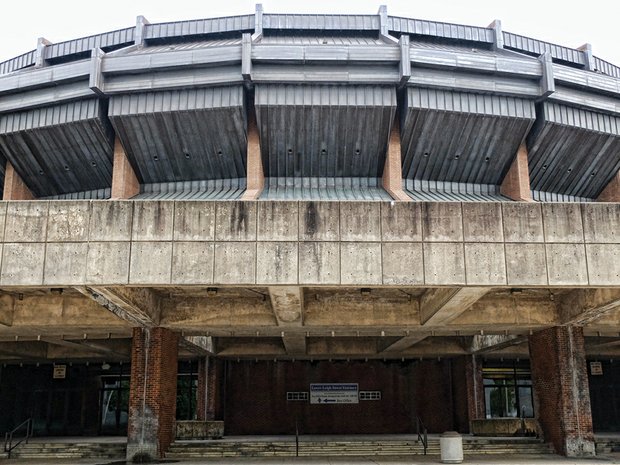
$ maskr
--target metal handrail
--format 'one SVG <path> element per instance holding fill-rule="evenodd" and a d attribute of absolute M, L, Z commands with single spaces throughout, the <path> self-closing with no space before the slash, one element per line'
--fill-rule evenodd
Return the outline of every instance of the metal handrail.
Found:
<path fill-rule="evenodd" d="M 417 439 L 422 443 L 424 455 L 427 455 L 428 442 L 427 429 L 419 416 L 416 416 L 416 421 Z"/>
<path fill-rule="evenodd" d="M 296 417 L 295 422 L 296 440 L 296 457 L 299 457 L 299 433 L 298 420 Z"/>
<path fill-rule="evenodd" d="M 11 458 L 11 452 L 24 441 L 28 443 L 29 438 L 32 437 L 33 431 L 33 423 L 32 418 L 28 418 L 11 431 L 6 433 L 5 434 L 4 452 L 8 453 L 8 458 Z M 26 435 L 22 437 L 13 445 L 14 434 L 24 427 L 26 425 Z"/>

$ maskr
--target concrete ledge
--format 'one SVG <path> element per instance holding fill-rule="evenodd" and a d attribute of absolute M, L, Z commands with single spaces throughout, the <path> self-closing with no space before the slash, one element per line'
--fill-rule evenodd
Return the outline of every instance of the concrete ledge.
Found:
<path fill-rule="evenodd" d="M 533 418 L 519 419 L 521 418 L 495 418 L 491 419 L 481 419 L 470 421 L 471 433 L 475 436 L 511 437 L 520 435 L 531 436 L 538 436 L 540 431 L 540 426 L 537 420 Z"/>
<path fill-rule="evenodd" d="M 0 242 L 0 286 L 162 285 L 295 285 L 410 286 L 579 287 L 620 286 L 620 204 L 547 204 L 501 203 L 478 204 L 442 203 L 237 201 L 231 202 L 182 201 L 25 201 L 0 203 L 0 221 L 5 223 L 5 240 Z"/>

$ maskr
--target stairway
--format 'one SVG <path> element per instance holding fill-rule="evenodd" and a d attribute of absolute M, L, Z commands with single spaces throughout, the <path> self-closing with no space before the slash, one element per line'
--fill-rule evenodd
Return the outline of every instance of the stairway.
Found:
<path fill-rule="evenodd" d="M 166 458 L 175 459 L 232 457 L 242 457 L 247 456 L 256 457 L 295 456 L 295 441 L 290 439 L 275 440 L 243 439 L 236 441 L 229 439 L 212 441 L 178 441 L 173 443 L 166 454 Z M 423 455 L 423 445 L 413 438 L 409 439 L 360 439 L 326 440 L 301 438 L 299 448 L 299 456 L 390 456 Z M 465 437 L 463 445 L 465 455 L 524 455 L 528 454 L 545 455 L 554 453 L 550 446 L 537 439 L 525 438 L 514 439 L 508 438 L 479 438 Z M 433 456 L 440 456 L 439 438 L 429 438 L 427 454 Z"/>
<path fill-rule="evenodd" d="M 80 459 L 84 458 L 107 459 L 124 459 L 126 455 L 126 444 L 121 442 L 58 442 L 30 442 L 27 444 L 22 444 L 12 451 L 11 458 L 28 459 Z"/>
<path fill-rule="evenodd" d="M 613 452 L 620 452 L 620 436 L 617 435 L 613 436 L 595 436 L 596 450 L 596 454 L 605 454 Z"/>

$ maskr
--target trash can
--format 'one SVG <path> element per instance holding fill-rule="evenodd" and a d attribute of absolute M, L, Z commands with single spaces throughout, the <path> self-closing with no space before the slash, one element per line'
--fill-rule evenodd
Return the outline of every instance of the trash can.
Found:
<path fill-rule="evenodd" d="M 440 445 L 441 463 L 458 464 L 463 462 L 463 448 L 462 437 L 458 432 L 450 431 L 440 435 Z"/>

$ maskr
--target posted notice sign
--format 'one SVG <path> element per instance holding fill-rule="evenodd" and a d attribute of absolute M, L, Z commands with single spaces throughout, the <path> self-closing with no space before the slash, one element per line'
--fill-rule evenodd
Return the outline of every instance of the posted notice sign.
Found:
<path fill-rule="evenodd" d="M 359 388 L 357 383 L 319 383 L 315 384 L 310 384 L 310 404 L 355 404 L 359 403 Z"/>

